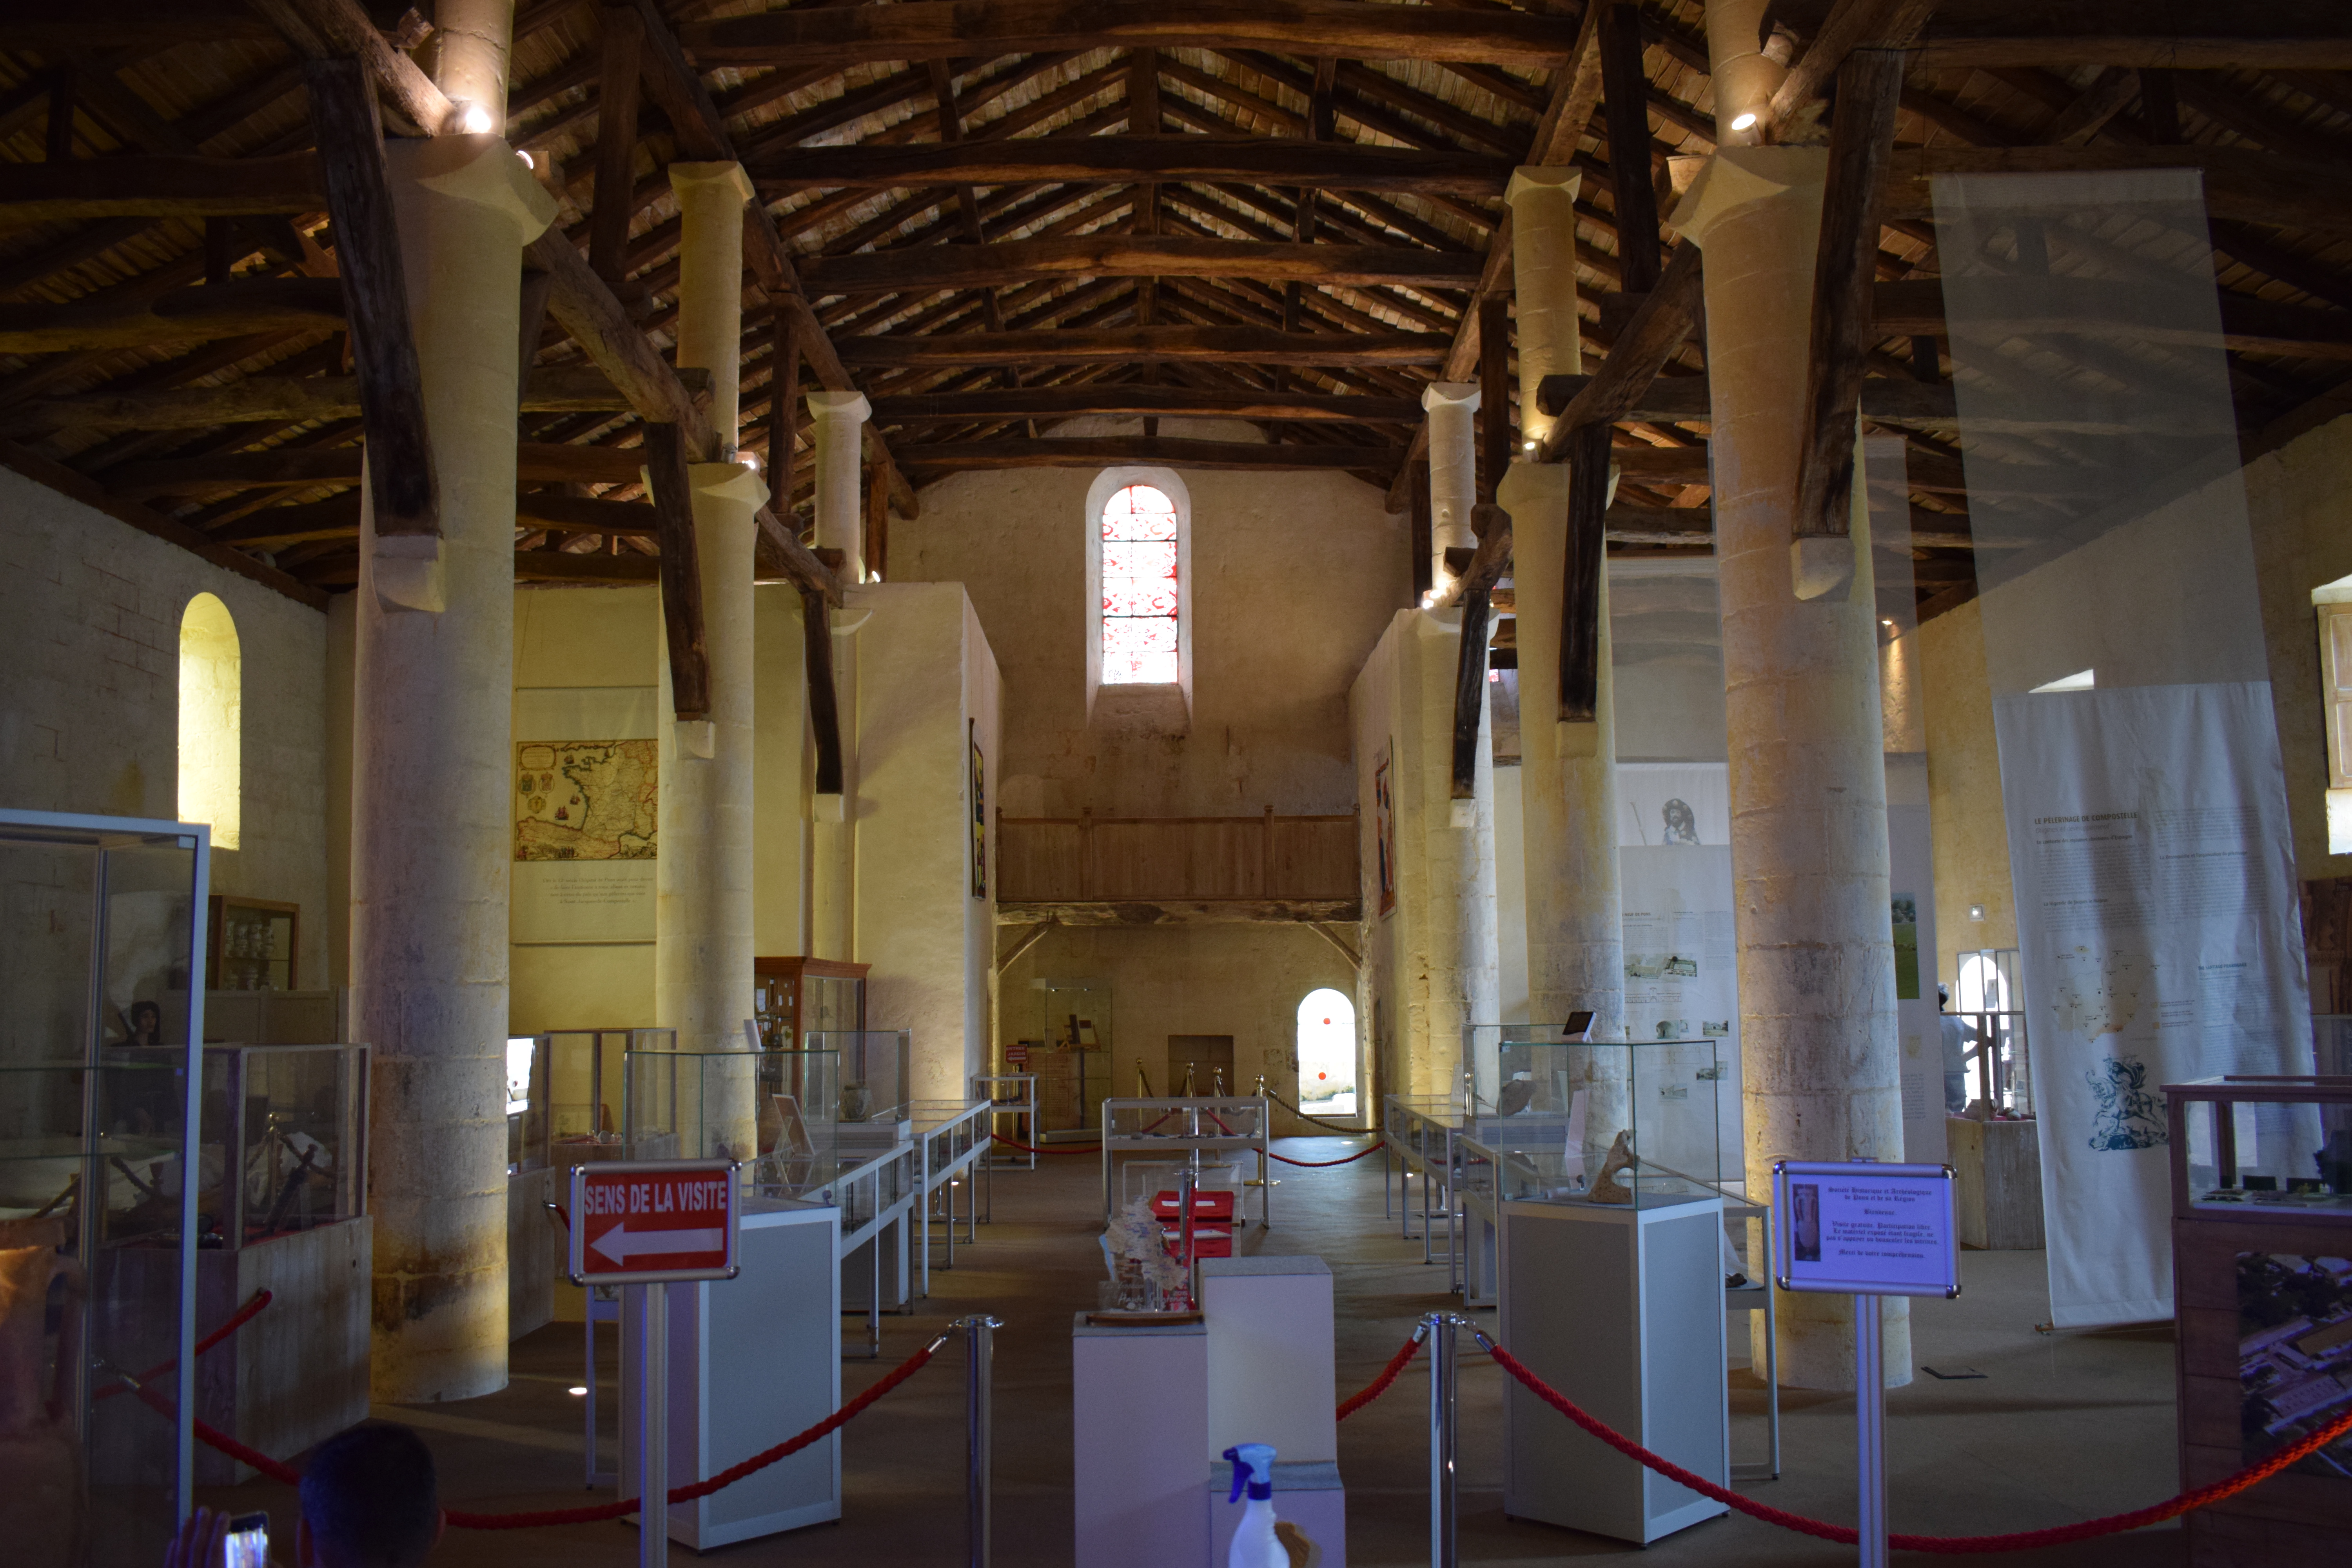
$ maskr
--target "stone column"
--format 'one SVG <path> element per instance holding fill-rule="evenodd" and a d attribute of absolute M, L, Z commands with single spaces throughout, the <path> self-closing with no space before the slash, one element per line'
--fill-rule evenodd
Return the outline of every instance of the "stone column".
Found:
<path fill-rule="evenodd" d="M 1902 1152 L 1884 765 L 1864 482 L 1853 488 L 1855 580 L 1843 601 L 1796 599 L 1790 567 L 1808 355 L 1811 284 L 1827 154 L 1822 148 L 1739 146 L 1733 125 L 1763 109 L 1778 73 L 1757 66 L 1757 0 L 1709 0 L 1707 18 L 1723 143 L 1675 213 L 1675 226 L 1705 248 L 1717 544 L 1722 597 L 1748 1192 L 1764 1193 L 1773 1157 L 1900 1160 Z M 1785 1295 L 1779 1304 L 1780 1379 L 1792 1386 L 1848 1390 L 1854 1375 L 1851 1298 Z M 1890 1384 L 1909 1381 L 1907 1312 L 1898 1297 L 1885 1310 L 1885 1364 Z M 1748 96 L 1723 97 L 1728 80 Z"/>
<path fill-rule="evenodd" d="M 553 219 L 554 204 L 503 140 L 486 134 L 388 142 L 387 155 L 440 498 L 441 537 L 378 539 L 363 512 L 356 631 L 352 894 L 352 1037 L 373 1046 L 371 1204 L 374 1214 L 373 1396 L 387 1403 L 461 1399 L 499 1390 L 507 1381 L 506 1131 L 502 1110 L 514 764 L 510 735 L 519 303 L 521 248 Z M 503 104 L 503 81 L 475 89 Z"/>
<path fill-rule="evenodd" d="M 842 576 L 845 585 L 863 582 L 863 494 L 860 473 L 863 423 L 870 416 L 870 405 L 861 393 L 817 391 L 807 395 L 814 426 L 815 544 L 841 551 L 846 563 Z"/>
<path fill-rule="evenodd" d="M 726 1051 L 742 1047 L 741 1023 L 752 1014 L 753 713 L 754 710 L 753 595 L 754 514 L 768 498 L 765 483 L 750 466 L 717 460 L 689 466 L 711 703 L 709 720 L 687 734 L 672 709 L 667 639 L 661 638 L 657 684 L 662 708 L 656 906 L 656 1020 L 676 1030 L 681 1051 Z M 677 163 L 669 170 L 683 219 L 677 363 L 710 371 L 715 390 L 709 415 L 721 449 L 732 452 L 739 403 L 743 206 L 752 191 L 739 164 Z M 748 1158 L 756 1152 L 752 1079 L 746 1063 L 703 1074 L 700 1112 L 706 1144 L 687 1153 Z"/>
<path fill-rule="evenodd" d="M 1465 1025 L 1496 1023 L 1499 1015 L 1492 758 L 1487 710 L 1482 700 L 1474 799 L 1452 799 L 1452 752 L 1461 610 L 1406 612 L 1397 651 L 1396 763 L 1399 933 L 1397 958 L 1407 978 L 1403 990 L 1404 1093 L 1453 1096 L 1459 1091 Z"/>
<path fill-rule="evenodd" d="M 856 740 L 858 730 L 857 630 L 871 615 L 853 601 L 835 614 L 834 651 L 836 696 L 843 761 L 843 795 L 815 796 L 813 810 L 811 954 L 849 962 L 855 958 Z M 808 394 L 815 447 L 814 510 L 816 545 L 843 552 L 845 584 L 861 583 L 864 500 L 860 468 L 862 427 L 871 407 L 858 392 L 818 392 Z"/>
<path fill-rule="evenodd" d="M 1480 391 L 1475 384 L 1439 382 L 1425 385 L 1422 401 L 1426 413 L 1431 483 L 1433 584 L 1442 592 L 1457 575 L 1446 563 L 1448 549 L 1475 549 L 1476 542 L 1471 514 L 1476 500 L 1476 436 L 1475 416 L 1480 405 Z"/>
<path fill-rule="evenodd" d="M 714 384 L 710 417 L 720 449 L 710 455 L 717 460 L 730 458 L 736 447 L 740 417 L 743 208 L 754 192 L 740 163 L 730 162 L 674 163 L 667 171 L 681 211 L 679 305 L 677 330 L 677 364 L 709 370 Z"/>
<path fill-rule="evenodd" d="M 1503 479 L 1497 499 L 1513 518 L 1519 668 L 1530 1019 L 1558 1026 L 1573 1009 L 1593 1009 L 1592 1040 L 1622 1040 L 1623 977 L 1613 722 L 1606 578 L 1601 585 L 1597 722 L 1565 724 L 1557 721 L 1570 468 L 1515 462 Z M 1528 438 L 1541 440 L 1553 422 L 1535 406 L 1541 378 L 1582 370 L 1574 266 L 1574 199 L 1580 177 L 1572 169 L 1523 168 L 1514 174 L 1507 194 L 1512 208 L 1522 417 Z M 1604 1149 L 1615 1128 L 1609 1117 L 1589 1119 Z"/>

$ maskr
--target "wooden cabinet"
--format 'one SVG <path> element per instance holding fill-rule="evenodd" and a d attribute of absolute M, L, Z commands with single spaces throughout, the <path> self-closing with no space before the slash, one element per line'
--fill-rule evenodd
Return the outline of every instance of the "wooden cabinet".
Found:
<path fill-rule="evenodd" d="M 866 978 L 870 965 L 797 956 L 754 958 L 755 1016 L 763 1048 L 778 1050 L 803 1049 L 803 1037 L 810 1032 L 860 1031 L 866 1027 Z"/>
<path fill-rule="evenodd" d="M 209 898 L 206 952 L 207 989 L 243 991 L 292 991 L 298 988 L 296 960 L 299 939 L 299 904 L 215 893 Z"/>

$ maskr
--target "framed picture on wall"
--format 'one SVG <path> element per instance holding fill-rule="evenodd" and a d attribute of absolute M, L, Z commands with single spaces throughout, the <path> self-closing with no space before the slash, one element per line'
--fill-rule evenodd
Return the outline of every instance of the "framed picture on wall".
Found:
<path fill-rule="evenodd" d="M 1376 854 L 1379 882 L 1378 912 L 1383 916 L 1394 910 L 1396 900 L 1396 872 L 1393 805 L 1390 746 L 1384 743 L 1376 762 L 1374 778 Z"/>
<path fill-rule="evenodd" d="M 988 891 L 986 814 L 983 753 L 977 741 L 977 725 L 975 721 L 969 721 L 972 851 L 971 895 L 976 899 L 985 899 Z"/>

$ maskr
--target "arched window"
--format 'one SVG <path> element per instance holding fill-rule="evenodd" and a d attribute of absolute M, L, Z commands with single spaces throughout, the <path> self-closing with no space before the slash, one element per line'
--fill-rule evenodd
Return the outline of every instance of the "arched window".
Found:
<path fill-rule="evenodd" d="M 1104 505 L 1099 518 L 1102 557 L 1101 618 L 1102 679 L 1105 684 L 1174 684 L 1179 680 L 1181 595 L 1177 508 L 1166 492 L 1138 482 L 1118 489 Z"/>
<path fill-rule="evenodd" d="M 186 606 L 180 632 L 177 812 L 180 821 L 210 823 L 214 847 L 234 850 L 239 847 L 241 818 L 241 652 L 236 626 L 226 605 L 214 595 L 198 593 Z"/>
<path fill-rule="evenodd" d="M 1312 1114 L 1329 1117 L 1350 1117 L 1358 1111 L 1357 1069 L 1358 1047 L 1355 1011 L 1349 996 L 1328 986 L 1309 993 L 1299 1005 L 1297 1016 L 1297 1050 L 1299 1105 Z"/>
<path fill-rule="evenodd" d="M 1192 671 L 1190 628 L 1190 500 L 1184 487 L 1174 472 L 1155 467 L 1106 469 L 1096 480 L 1088 495 L 1089 711 L 1101 687 L 1176 688 L 1189 695 Z"/>

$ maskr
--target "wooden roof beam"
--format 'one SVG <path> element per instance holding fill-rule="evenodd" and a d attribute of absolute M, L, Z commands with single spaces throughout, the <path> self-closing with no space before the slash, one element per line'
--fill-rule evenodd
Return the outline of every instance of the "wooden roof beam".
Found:
<path fill-rule="evenodd" d="M 1076 277 L 1227 277 L 1323 283 L 1402 283 L 1465 288 L 1477 278 L 1477 258 L 1405 247 L 1252 243 L 1185 237 L 1093 235 L 1079 238 L 1015 241 L 974 247 L 928 247 L 819 258 L 803 264 L 805 286 L 818 296 L 985 287 L 1055 275 Z"/>
<path fill-rule="evenodd" d="M 845 339 L 841 346 L 850 363 L 870 365 L 915 366 L 994 365 L 1009 355 L 1014 363 L 1156 363 L 1173 360 L 1235 361 L 1264 364 L 1311 365 L 1339 363 L 1429 364 L 1443 356 L 1448 341 L 1439 335 L 1393 332 L 1380 335 L 1286 331 L 1254 328 L 1161 326 L 1143 328 L 1010 332 L 987 338 L 970 332 L 916 337 L 875 336 Z"/>
<path fill-rule="evenodd" d="M 1411 426 L 1421 418 L 1420 405 L 1410 398 L 1312 395 L 1301 393 L 1208 393 L 1176 387 L 1129 384 L 1092 385 L 1075 388 L 1002 388 L 961 394 L 903 395 L 875 399 L 874 418 L 884 425 L 1001 418 L 1063 418 L 1090 415 L 1213 417 L 1267 420 L 1381 422 Z"/>
<path fill-rule="evenodd" d="M 66 162 L 0 163 L 0 226 L 129 216 L 194 219 L 232 216 L 299 214 L 323 211 L 328 205 L 325 181 L 318 155 L 308 152 L 260 158 L 121 155 Z"/>
<path fill-rule="evenodd" d="M 1300 187 L 1416 193 L 1437 191 L 1481 196 L 1499 196 L 1512 166 L 1507 159 L 1348 143 L 1261 139 L 1128 136 L 917 142 L 909 145 L 801 148 L 761 161 L 747 170 L 763 193 L 848 186 L 891 187 L 963 184 L 1006 184 L 1025 182 L 1243 182 Z"/>
<path fill-rule="evenodd" d="M 814 66 L 1111 47 L 1247 47 L 1311 58 L 1441 59 L 1557 68 L 1570 53 L 1571 30 L 1556 18 L 1481 7 L 1474 11 L 1431 6 L 1394 6 L 1372 12 L 1348 0 L 1165 0 L 1147 7 L 1107 7 L 1083 0 L 909 0 L 895 6 L 814 7 L 686 23 L 680 39 L 698 64 Z"/>
<path fill-rule="evenodd" d="M 1130 463 L 1197 469 L 1234 471 L 1331 470 L 1385 470 L 1399 456 L 1393 447 L 1316 447 L 1134 437 L 1114 437 L 1010 441 L 904 447 L 908 466 L 934 473 L 1042 468 L 1091 468 Z"/>

